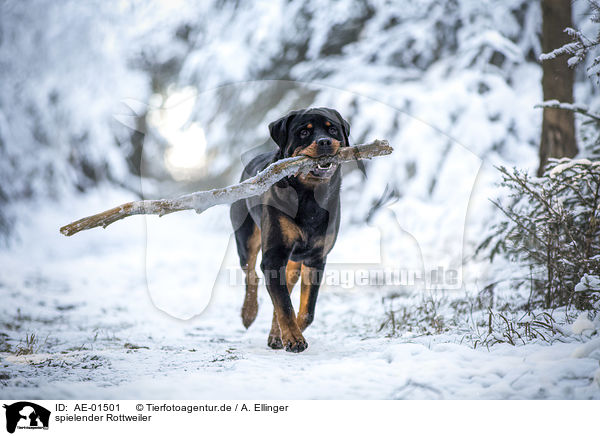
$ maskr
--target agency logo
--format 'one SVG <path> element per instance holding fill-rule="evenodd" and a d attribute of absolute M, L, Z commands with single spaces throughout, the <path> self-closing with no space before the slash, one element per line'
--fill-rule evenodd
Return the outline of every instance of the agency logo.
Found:
<path fill-rule="evenodd" d="M 6 410 L 6 428 L 9 433 L 14 433 L 16 429 L 48 429 L 50 416 L 51 412 L 45 408 L 34 403 L 22 401 L 24 402 L 17 402 L 10 405 L 2 405 Z"/>

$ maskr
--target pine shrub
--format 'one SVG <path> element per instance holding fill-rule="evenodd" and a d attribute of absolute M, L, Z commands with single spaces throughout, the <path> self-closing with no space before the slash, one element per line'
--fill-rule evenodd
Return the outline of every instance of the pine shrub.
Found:
<path fill-rule="evenodd" d="M 532 273 L 530 306 L 549 308 L 573 304 L 580 309 L 592 308 L 594 295 L 575 293 L 575 286 L 585 274 L 600 275 L 600 162 L 586 159 L 562 159 L 550 161 L 543 177 L 530 177 L 524 170 L 499 168 L 503 178 L 502 185 L 510 191 L 510 204 L 493 203 L 503 212 L 505 217 L 493 230 L 492 234 L 480 245 L 479 250 L 485 250 L 492 261 L 496 254 L 502 254 L 513 260 L 530 266 Z"/>

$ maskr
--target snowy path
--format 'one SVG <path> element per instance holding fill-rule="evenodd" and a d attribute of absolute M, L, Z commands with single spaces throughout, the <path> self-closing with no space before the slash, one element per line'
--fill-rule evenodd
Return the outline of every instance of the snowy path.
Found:
<path fill-rule="evenodd" d="M 69 240 L 57 234 L 59 225 L 64 223 L 65 215 L 46 208 L 42 220 L 21 224 L 23 237 L 22 247 L 0 253 L 0 292 L 2 296 L 0 339 L 0 398 L 13 398 L 160 398 L 413 399 L 443 399 L 600 398 L 600 389 L 593 378 L 598 368 L 598 354 L 579 359 L 570 357 L 580 343 L 520 346 L 496 345 L 489 350 L 460 345 L 460 335 L 387 338 L 377 330 L 383 318 L 382 291 L 375 289 L 357 290 L 327 289 L 320 295 L 315 323 L 306 332 L 309 350 L 299 355 L 269 349 L 265 344 L 272 312 L 264 287 L 261 291 L 261 308 L 256 323 L 246 332 L 239 318 L 243 287 L 218 287 L 206 311 L 189 321 L 178 320 L 155 308 L 149 296 L 145 276 L 145 233 L 143 218 L 132 218 L 105 231 L 95 230 Z M 215 257 L 227 244 L 228 232 L 201 235 L 205 250 Z M 13 353 L 27 333 L 35 333 L 39 341 L 33 354 L 17 356 Z M 164 254 L 184 263 L 188 248 L 177 251 L 177 245 L 164 238 Z M 184 269 L 171 276 L 176 287 L 194 280 Z M 108 200 L 89 200 L 85 210 L 90 211 Z M 185 299 L 174 299 L 175 305 L 186 305 Z M 222 249 L 213 245 L 222 240 Z"/>

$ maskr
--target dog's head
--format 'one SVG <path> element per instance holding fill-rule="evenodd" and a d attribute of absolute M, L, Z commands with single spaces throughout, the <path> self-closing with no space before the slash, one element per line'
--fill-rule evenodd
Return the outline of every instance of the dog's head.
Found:
<path fill-rule="evenodd" d="M 303 155 L 314 157 L 318 157 L 334 155 L 340 147 L 350 146 L 348 137 L 350 126 L 335 109 L 323 108 L 311 108 L 291 112 L 285 116 L 273 122 L 269 126 L 271 136 L 280 149 L 275 160 L 289 157 Z M 299 178 L 303 181 L 313 183 L 319 183 L 328 181 L 336 171 L 338 165 L 330 164 L 324 167 L 320 167 Z"/>

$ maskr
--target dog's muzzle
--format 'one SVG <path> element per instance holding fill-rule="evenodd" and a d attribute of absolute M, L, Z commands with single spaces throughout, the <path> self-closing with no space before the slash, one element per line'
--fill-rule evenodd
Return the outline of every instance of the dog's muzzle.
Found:
<path fill-rule="evenodd" d="M 335 171 L 337 167 L 337 164 L 334 164 L 330 162 L 331 163 L 323 164 L 318 164 L 316 168 L 310 171 L 310 174 L 315 177 L 326 179 L 331 177 Z"/>

